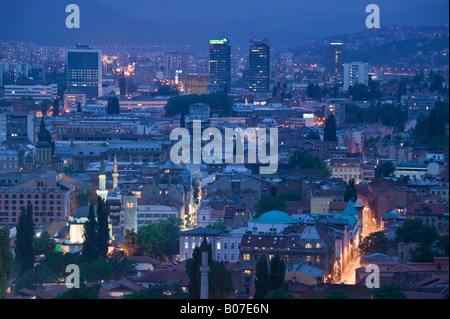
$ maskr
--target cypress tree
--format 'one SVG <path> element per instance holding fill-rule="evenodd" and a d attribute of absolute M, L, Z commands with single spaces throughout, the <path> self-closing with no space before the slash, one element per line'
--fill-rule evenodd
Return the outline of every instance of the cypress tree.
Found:
<path fill-rule="evenodd" d="M 329 115 L 325 122 L 324 135 L 324 141 L 335 141 L 337 140 L 337 136 L 336 132 L 337 130 L 336 125 L 336 121 L 334 115 Z"/>
<path fill-rule="evenodd" d="M 4 299 L 6 297 L 6 293 L 9 285 L 9 281 L 12 276 L 12 254 L 10 250 L 10 246 L 9 229 L 6 227 L 0 229 L 0 299 Z"/>
<path fill-rule="evenodd" d="M 98 229 L 97 245 L 98 249 L 98 253 L 99 257 L 105 257 L 108 252 L 109 233 L 108 222 L 108 209 L 105 201 L 100 197 L 98 197 L 97 215 Z"/>
<path fill-rule="evenodd" d="M 264 299 L 265 296 L 269 290 L 269 275 L 267 261 L 265 255 L 262 255 L 259 259 L 256 265 L 256 273 L 255 290 L 254 299 Z"/>
<path fill-rule="evenodd" d="M 82 254 L 85 258 L 89 260 L 96 259 L 98 256 L 97 238 L 98 226 L 95 215 L 94 206 L 93 204 L 90 204 L 88 217 L 88 221 L 84 225 L 84 239 L 83 243 Z"/>
<path fill-rule="evenodd" d="M 16 246 L 16 260 L 20 266 L 20 273 L 23 274 L 29 270 L 33 269 L 35 257 L 34 254 L 34 240 L 35 234 L 32 208 L 31 204 L 28 204 L 26 210 L 23 206 L 17 225 Z"/>
<path fill-rule="evenodd" d="M 271 259 L 270 264 L 270 276 L 269 274 L 270 281 L 269 286 L 269 290 L 276 290 L 280 289 L 285 288 L 285 280 L 284 282 L 285 274 L 285 264 L 278 254 L 277 254 Z"/>

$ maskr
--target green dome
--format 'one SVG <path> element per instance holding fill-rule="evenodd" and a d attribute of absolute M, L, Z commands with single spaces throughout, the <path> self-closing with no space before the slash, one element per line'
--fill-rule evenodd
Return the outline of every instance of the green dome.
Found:
<path fill-rule="evenodd" d="M 255 220 L 255 222 L 260 223 L 280 224 L 284 224 L 295 223 L 295 221 L 291 216 L 284 212 L 278 210 L 274 210 L 265 213 Z"/>

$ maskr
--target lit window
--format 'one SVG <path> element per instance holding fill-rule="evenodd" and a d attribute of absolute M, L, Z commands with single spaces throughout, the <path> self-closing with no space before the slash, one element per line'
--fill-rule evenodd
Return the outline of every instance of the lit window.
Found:
<path fill-rule="evenodd" d="M 245 261 L 249 261 L 250 259 L 250 254 L 243 254 L 243 260 Z"/>
<path fill-rule="evenodd" d="M 309 243 L 305 245 L 305 248 L 309 249 L 312 248 L 312 245 Z"/>

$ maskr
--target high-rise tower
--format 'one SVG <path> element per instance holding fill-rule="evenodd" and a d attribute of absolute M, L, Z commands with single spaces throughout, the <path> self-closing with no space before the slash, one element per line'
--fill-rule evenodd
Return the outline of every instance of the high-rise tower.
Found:
<path fill-rule="evenodd" d="M 270 47 L 268 43 L 267 39 L 254 39 L 250 40 L 251 44 L 249 48 L 249 67 L 248 71 L 249 91 L 252 92 L 266 92 L 270 90 Z"/>
<path fill-rule="evenodd" d="M 218 87 L 218 90 L 228 93 L 230 91 L 231 81 L 231 48 L 228 39 L 224 38 L 225 39 L 220 39 L 210 40 L 210 61 L 209 65 L 210 75 L 210 84 Z"/>
<path fill-rule="evenodd" d="M 67 90 L 75 90 L 86 94 L 87 99 L 102 97 L 102 54 L 101 50 L 92 49 L 87 46 L 83 46 L 77 45 L 76 49 L 69 49 L 67 52 Z"/>
<path fill-rule="evenodd" d="M 325 55 L 325 66 L 326 84 L 331 87 L 332 86 L 337 85 L 339 86 L 343 84 L 344 68 L 344 64 L 346 59 L 346 55 L 343 43 L 330 43 L 326 50 Z"/>

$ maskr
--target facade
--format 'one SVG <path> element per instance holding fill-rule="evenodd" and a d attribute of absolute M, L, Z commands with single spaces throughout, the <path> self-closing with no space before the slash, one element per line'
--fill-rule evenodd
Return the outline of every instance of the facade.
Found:
<path fill-rule="evenodd" d="M 30 203 L 33 207 L 33 217 L 36 225 L 41 225 L 52 221 L 57 218 L 68 218 L 75 208 L 76 202 L 76 183 L 72 180 L 63 174 L 54 174 L 50 173 L 42 174 L 24 174 L 11 173 L 7 174 L 0 174 L 0 225 L 16 225 L 22 207 Z"/>
<path fill-rule="evenodd" d="M 210 40 L 210 59 L 209 64 L 210 84 L 218 87 L 219 90 L 227 93 L 230 91 L 231 81 L 231 48 L 229 44 L 229 40 L 225 38 L 223 39 L 218 39 Z"/>
<path fill-rule="evenodd" d="M 25 98 L 29 98 L 34 99 L 35 103 L 39 103 L 40 101 L 49 100 L 54 100 L 57 96 L 57 84 L 44 85 L 38 84 L 40 85 L 19 85 L 16 84 L 12 85 L 4 85 L 4 94 L 6 99 L 14 98 L 17 99 Z"/>
<path fill-rule="evenodd" d="M 14 172 L 18 172 L 20 167 L 19 166 L 19 155 L 17 151 L 8 148 L 8 147 L 0 145 L 0 172 L 5 173 Z"/>
<path fill-rule="evenodd" d="M 407 177 L 411 180 L 420 180 L 424 178 L 428 173 L 428 166 L 425 164 L 420 162 L 416 162 L 410 161 L 412 162 L 401 162 L 397 163 L 394 174 L 396 178 L 400 178 Z"/>
<path fill-rule="evenodd" d="M 208 93 L 208 86 L 210 82 L 210 78 L 209 74 L 186 74 L 183 78 L 184 93 L 187 94 L 197 94 L 199 95 Z"/>
<path fill-rule="evenodd" d="M 67 90 L 75 90 L 85 94 L 87 99 L 97 98 L 102 96 L 102 54 L 101 50 L 95 50 L 85 46 L 78 46 L 74 49 L 67 49 Z"/>
<path fill-rule="evenodd" d="M 270 90 L 270 47 L 268 44 L 266 39 L 253 39 L 250 41 L 249 54 L 249 67 L 248 71 L 249 91 L 252 92 L 266 92 Z"/>
<path fill-rule="evenodd" d="M 362 160 L 358 158 L 357 159 L 349 158 L 337 158 L 335 159 L 331 159 L 329 166 L 329 169 L 332 177 L 337 178 L 341 178 L 347 183 L 353 179 L 356 185 L 364 179 L 364 168 Z"/>
<path fill-rule="evenodd" d="M 64 110 L 68 111 L 69 109 L 70 111 L 71 106 L 75 104 L 81 103 L 81 105 L 85 105 L 86 103 L 86 95 L 87 94 L 76 91 L 70 91 L 66 90 L 64 94 Z"/>
<path fill-rule="evenodd" d="M 34 143 L 35 139 L 35 116 L 33 113 L 25 114 L 20 114 L 12 113 L 10 114 L 6 114 L 6 140 L 8 141 L 29 142 Z"/>
<path fill-rule="evenodd" d="M 369 77 L 368 73 L 369 71 L 369 67 L 368 63 L 356 62 L 352 62 L 350 63 L 344 63 L 344 90 L 348 90 L 349 86 L 354 86 L 357 82 L 363 84 L 367 86 Z"/>
<path fill-rule="evenodd" d="M 330 43 L 326 50 L 325 55 L 325 68 L 326 82 L 327 86 L 342 85 L 343 83 L 344 69 L 344 65 L 346 58 L 345 50 L 343 43 Z"/>
<path fill-rule="evenodd" d="M 428 116 L 430 111 L 435 108 L 436 101 L 436 97 L 434 95 L 418 94 L 408 95 L 407 101 L 408 115 L 408 120 L 416 119 L 421 115 Z"/>

